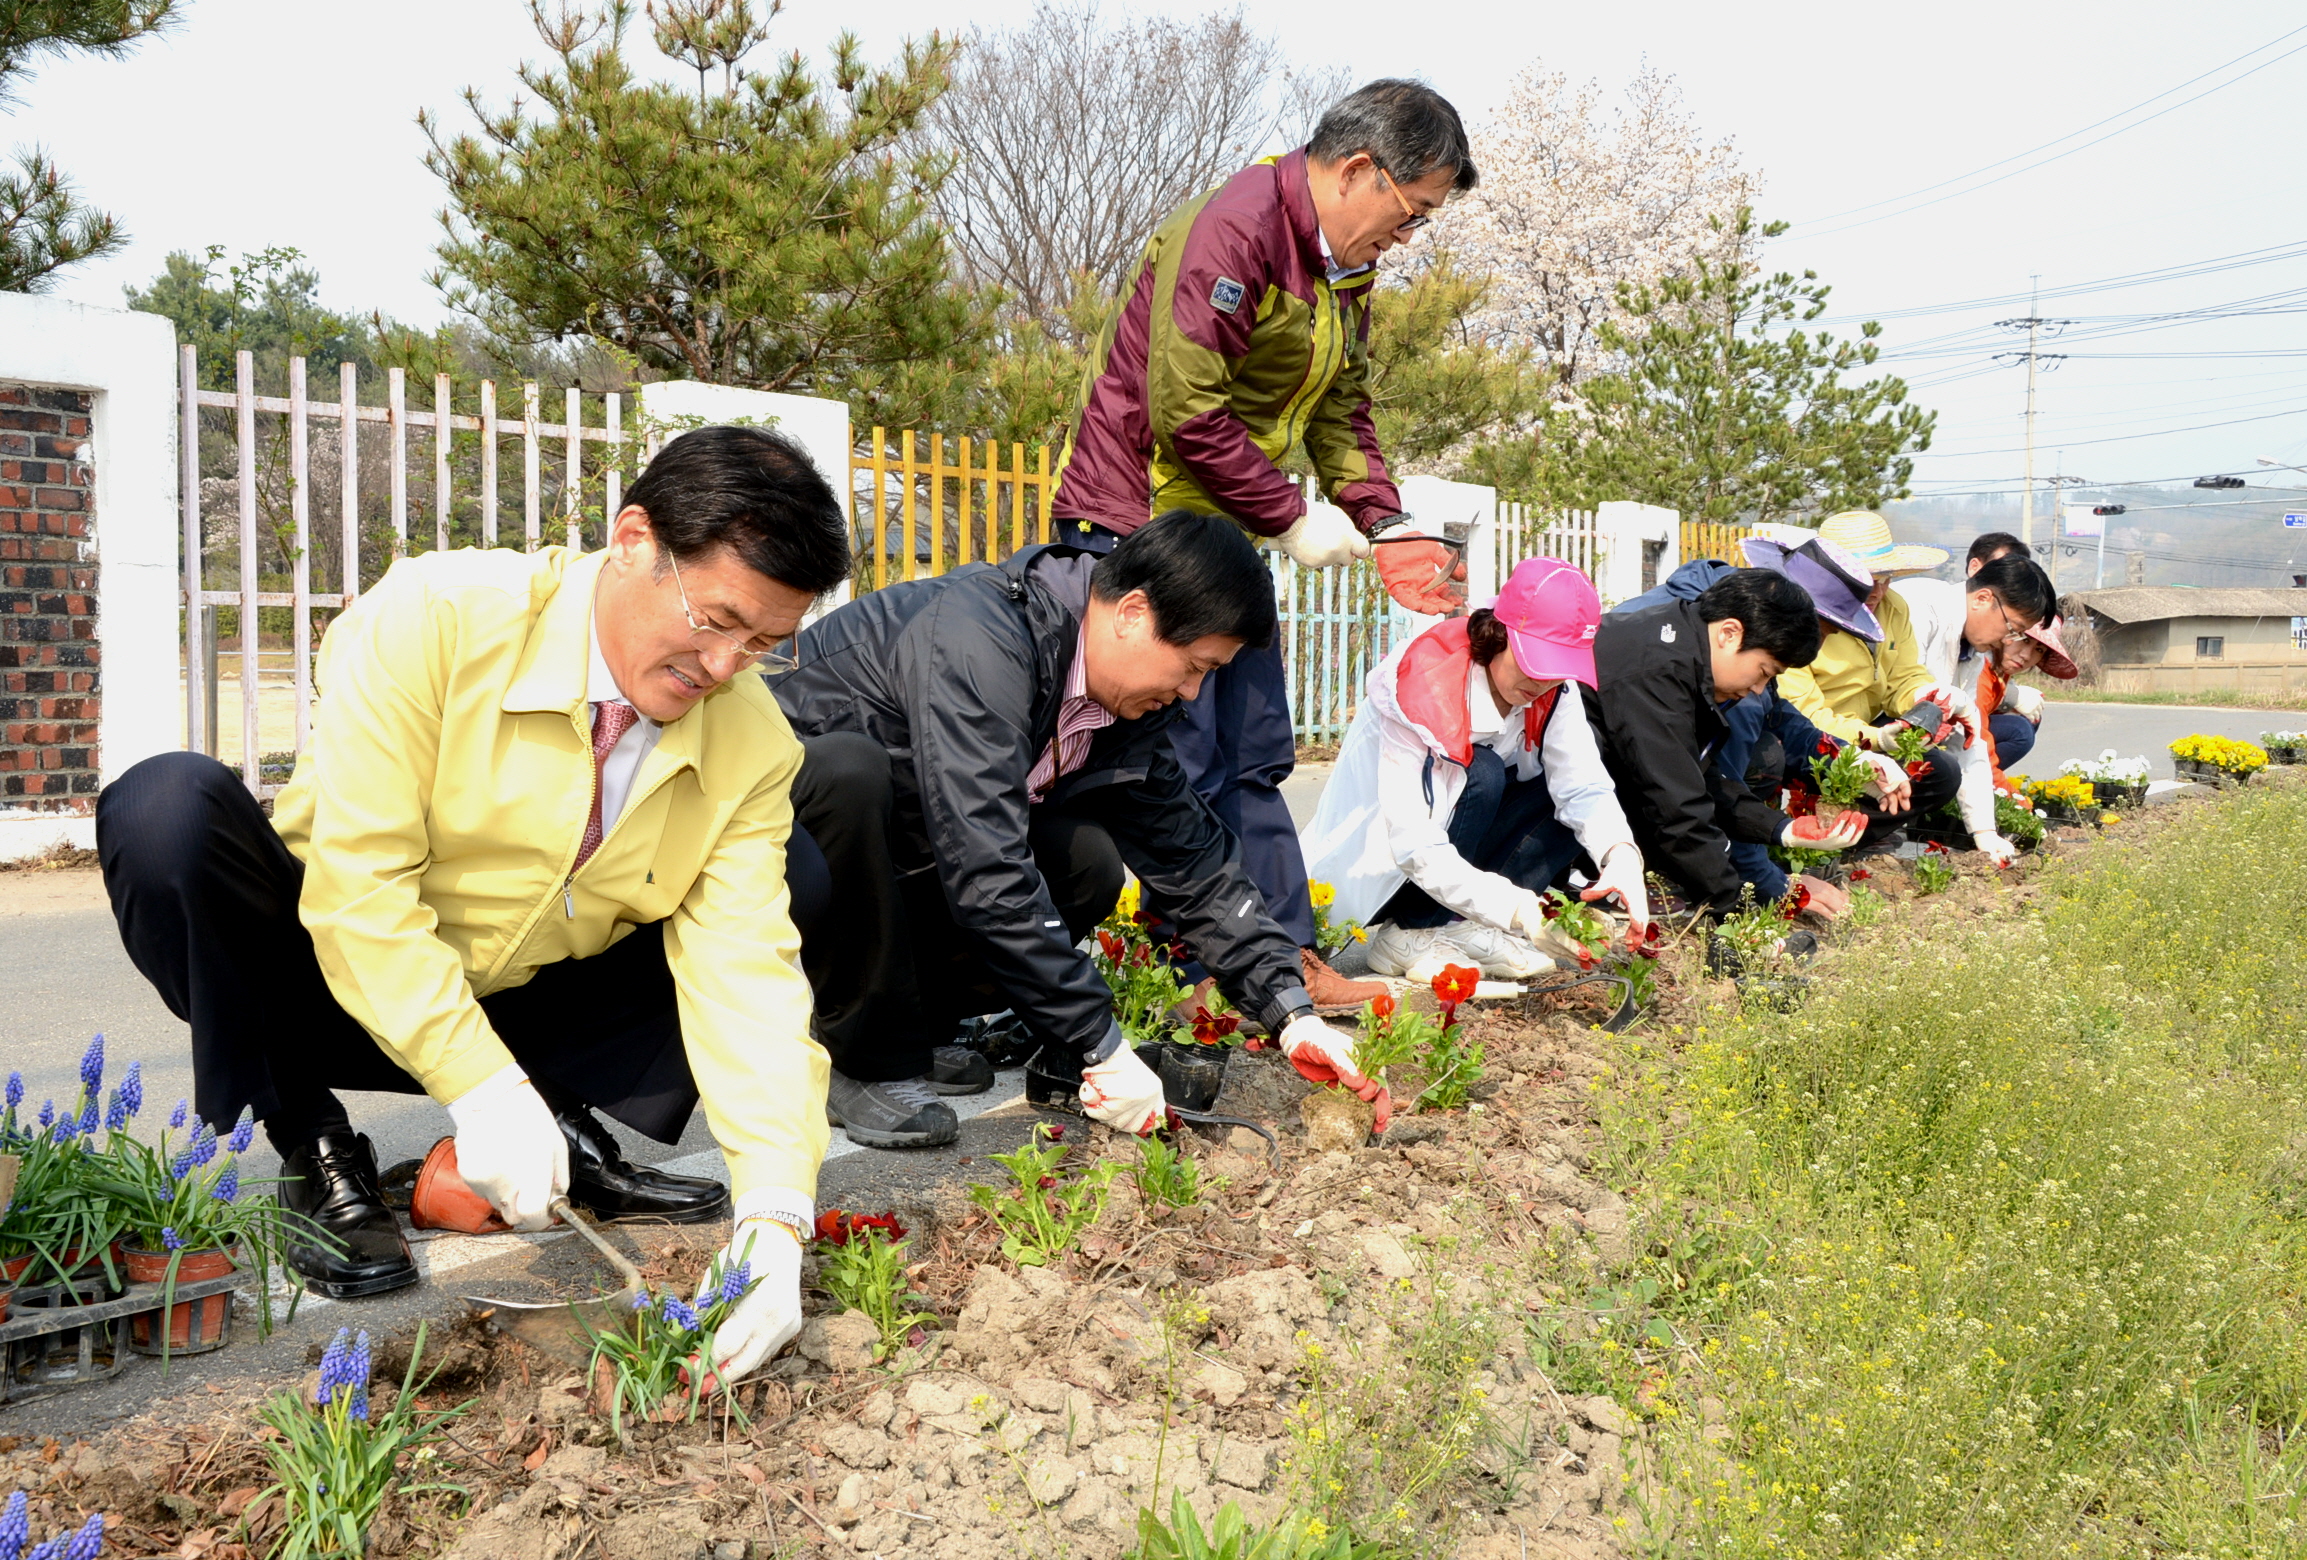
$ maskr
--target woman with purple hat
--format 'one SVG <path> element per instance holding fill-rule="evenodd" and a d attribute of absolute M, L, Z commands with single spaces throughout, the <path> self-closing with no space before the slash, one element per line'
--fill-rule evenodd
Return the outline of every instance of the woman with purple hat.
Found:
<path fill-rule="evenodd" d="M 1594 881 L 1581 898 L 1618 900 L 1638 935 L 1649 919 L 1643 863 L 1578 696 L 1562 697 L 1569 681 L 1593 687 L 1600 601 L 1588 577 L 1561 559 L 1533 558 L 1518 565 L 1494 605 L 1424 631 L 1375 669 L 1303 845 L 1311 873 L 1336 886 L 1338 914 L 1370 924 L 1369 967 L 1378 974 L 1421 976 L 1445 963 L 1472 963 L 1498 978 L 1521 978 L 1551 969 L 1576 955 L 1549 926 L 1543 895 L 1583 858 Z"/>

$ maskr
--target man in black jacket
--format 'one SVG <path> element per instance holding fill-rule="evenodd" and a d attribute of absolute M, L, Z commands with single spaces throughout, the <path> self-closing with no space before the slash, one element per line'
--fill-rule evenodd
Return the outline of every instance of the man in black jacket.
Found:
<path fill-rule="evenodd" d="M 1814 601 L 1801 585 L 1781 573 L 1751 567 L 1726 573 L 1693 601 L 1675 599 L 1631 613 L 1606 615 L 1595 641 L 1597 686 L 1582 690 L 1608 766 L 1646 862 L 1716 917 L 1738 908 L 1743 880 L 1728 851 L 1733 839 L 1817 849 L 1845 849 L 1859 838 L 1855 823 L 1826 828 L 1815 818 L 1790 819 L 1748 788 L 1741 775 L 1710 762 L 1731 731 L 1724 707 L 1764 689 L 1785 669 L 1809 664 L 1819 651 L 1821 632 Z"/>
<path fill-rule="evenodd" d="M 1137 876 L 1233 1001 L 1278 1040 L 1303 1074 L 1381 1095 L 1354 1067 L 1350 1038 L 1313 1018 L 1295 941 L 1268 916 L 1232 837 L 1188 783 L 1171 750 L 1169 728 L 1209 675 L 1243 649 L 1270 643 L 1277 621 L 1269 573 L 1235 521 L 1175 510 L 1135 532 L 1103 556 L 1068 546 L 1031 547 L 1005 561 L 873 591 L 800 635 L 797 668 L 770 681 L 806 752 L 792 791 L 796 820 L 825 855 L 834 901 L 821 929 L 803 926 L 803 962 L 815 992 L 819 1034 L 834 1062 L 828 1110 L 857 1143 L 919 1148 L 952 1141 L 958 1122 L 936 1091 L 966 1092 L 991 1080 L 981 1059 L 940 1054 L 963 1017 L 1013 1008 L 1045 1054 L 1079 1064 L 1082 1102 L 1094 1118 L 1139 1133 L 1161 1120 L 1161 1085 L 1121 1036 L 1105 982 L 1077 944 L 1115 906 L 1126 868 Z"/>

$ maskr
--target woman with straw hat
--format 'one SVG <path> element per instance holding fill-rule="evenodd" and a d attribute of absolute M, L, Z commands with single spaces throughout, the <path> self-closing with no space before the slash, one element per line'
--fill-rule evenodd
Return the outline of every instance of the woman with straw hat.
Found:
<path fill-rule="evenodd" d="M 1780 693 L 1829 736 L 1883 751 L 1907 725 L 1922 727 L 1938 742 L 1959 731 L 1963 746 L 1974 740 L 1980 723 L 1975 703 L 1958 689 L 1935 679 L 1921 657 L 1918 635 L 1904 599 L 1888 588 L 1892 576 L 1936 568 L 1947 560 L 1943 549 L 1897 544 L 1880 514 L 1854 510 L 1833 515 L 1820 524 L 1818 535 L 1874 575 L 1866 602 L 1881 637 L 1874 641 L 1837 624 L 1810 666 L 1789 670 L 1780 680 Z M 1914 776 L 1913 815 L 1927 817 L 1955 795 L 1962 767 L 1954 750 L 1934 745 L 1928 773 Z M 1885 851 L 1894 845 L 1892 821 L 1878 818 L 1859 852 Z"/>

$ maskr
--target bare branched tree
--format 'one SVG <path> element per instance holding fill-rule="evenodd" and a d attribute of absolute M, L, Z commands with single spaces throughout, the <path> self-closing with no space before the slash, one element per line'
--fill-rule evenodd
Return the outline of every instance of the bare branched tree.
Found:
<path fill-rule="evenodd" d="M 1118 285 L 1156 223 L 1180 202 L 1222 181 L 1258 155 L 1302 144 L 1322 110 L 1349 87 L 1344 71 L 1293 69 L 1276 39 L 1249 26 L 1239 9 L 1186 20 L 1158 16 L 1109 22 L 1094 0 L 1043 0 L 1023 26 L 969 34 L 949 89 L 932 110 L 923 135 L 955 164 L 936 201 L 956 257 L 971 281 L 1001 287 L 1017 310 L 1060 338 L 1071 339 L 1069 312 L 1084 272 L 1104 292 Z"/>

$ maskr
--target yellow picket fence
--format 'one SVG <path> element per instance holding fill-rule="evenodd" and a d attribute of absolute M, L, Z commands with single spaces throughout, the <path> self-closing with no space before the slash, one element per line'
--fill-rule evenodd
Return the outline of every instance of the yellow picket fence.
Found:
<path fill-rule="evenodd" d="M 1718 559 L 1737 565 L 1743 565 L 1744 559 L 1738 545 L 1743 539 L 1760 534 L 1755 528 L 1712 522 L 1682 521 L 1680 531 L 1680 557 L 1685 563 L 1698 559 Z"/>
<path fill-rule="evenodd" d="M 1049 505 L 1056 483 L 1054 452 L 1048 445 L 1029 446 L 919 430 L 873 428 L 869 444 L 851 453 L 852 531 L 861 556 L 855 588 L 866 589 L 945 572 L 966 562 L 995 562 L 1024 547 L 1051 540 Z"/>

